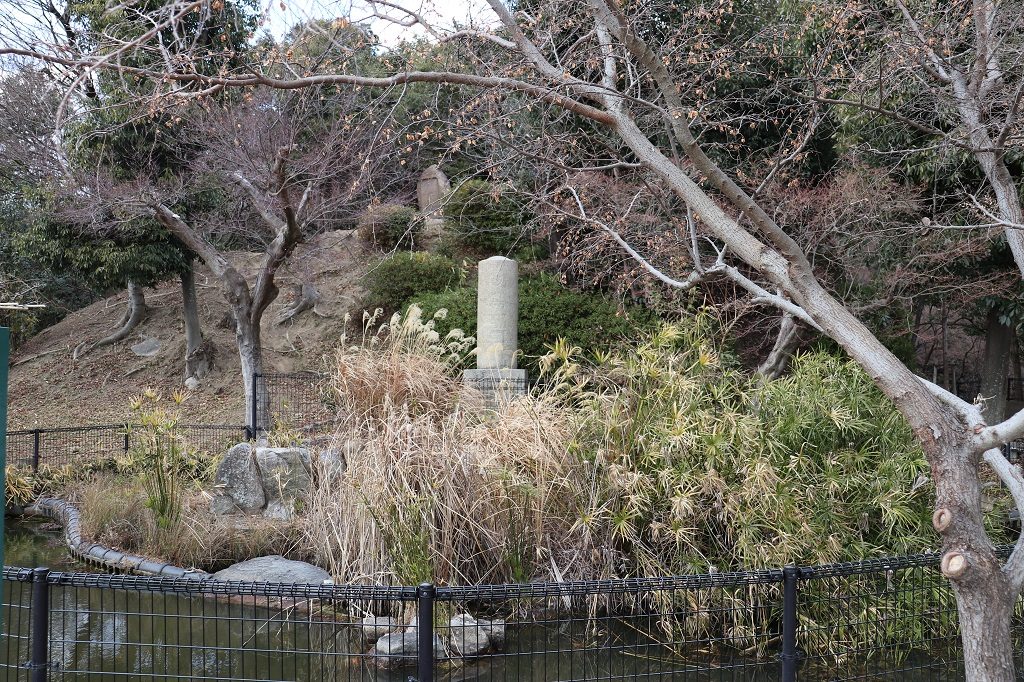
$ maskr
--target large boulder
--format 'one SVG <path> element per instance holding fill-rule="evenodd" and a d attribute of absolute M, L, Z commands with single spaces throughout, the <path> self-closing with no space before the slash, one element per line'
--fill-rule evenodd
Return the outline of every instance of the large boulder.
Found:
<path fill-rule="evenodd" d="M 260 472 L 262 485 L 266 498 L 265 517 L 287 520 L 294 516 L 297 503 L 304 500 L 309 490 L 311 482 L 311 468 L 310 455 L 308 449 L 295 447 L 283 448 L 257 447 L 255 454 L 256 463 Z"/>
<path fill-rule="evenodd" d="M 358 626 L 360 630 L 363 640 L 368 643 L 374 643 L 382 637 L 398 631 L 401 627 L 396 619 L 389 617 L 366 616 L 360 622 Z"/>
<path fill-rule="evenodd" d="M 276 555 L 255 558 L 235 564 L 212 575 L 215 580 L 231 581 L 266 582 L 301 584 L 323 584 L 331 579 L 330 574 L 318 567 L 304 562 L 285 559 L 281 556 Z"/>
<path fill-rule="evenodd" d="M 319 480 L 334 480 L 344 475 L 349 462 L 358 457 L 365 447 L 364 442 L 357 437 L 336 438 L 329 443 L 318 449 L 314 464 L 315 473 Z"/>
<path fill-rule="evenodd" d="M 489 621 L 482 619 L 478 620 L 469 614 L 458 614 L 452 618 L 449 624 L 453 651 L 455 655 L 466 657 L 480 655 L 492 649 L 498 649 L 504 641 L 505 633 L 504 621 L 500 620 Z"/>
<path fill-rule="evenodd" d="M 407 666 L 413 666 L 417 665 L 418 647 L 418 633 L 405 631 L 383 636 L 377 641 L 372 652 L 373 659 L 377 666 L 384 669 L 392 669 Z M 433 639 L 433 655 L 436 660 L 445 659 L 447 655 L 443 643 L 439 637 L 435 635 Z"/>
<path fill-rule="evenodd" d="M 263 510 L 267 502 L 260 470 L 258 466 L 253 446 L 247 443 L 240 443 L 231 448 L 217 467 L 213 497 L 211 504 L 211 512 L 218 515 L 234 513 L 256 513 Z"/>
<path fill-rule="evenodd" d="M 293 518 L 299 506 L 308 494 L 312 479 L 312 468 L 309 451 L 305 448 L 293 447 L 284 448 L 254 447 L 248 443 L 241 443 L 231 448 L 218 466 L 210 508 L 213 514 L 218 515 L 262 513 L 265 517 L 288 521 Z"/>

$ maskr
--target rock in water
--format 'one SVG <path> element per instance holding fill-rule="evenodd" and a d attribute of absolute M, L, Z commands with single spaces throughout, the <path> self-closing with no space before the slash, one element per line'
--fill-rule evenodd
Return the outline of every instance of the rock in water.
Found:
<path fill-rule="evenodd" d="M 214 496 L 211 502 L 211 512 L 218 515 L 240 512 L 245 513 L 253 513 L 261 511 L 266 505 L 266 498 L 259 468 L 251 445 L 247 443 L 240 443 L 231 448 L 218 466 L 216 471 Z"/>
<path fill-rule="evenodd" d="M 455 653 L 461 656 L 475 656 L 487 652 L 490 648 L 498 649 L 504 641 L 505 631 L 504 621 L 500 620 L 489 621 L 482 619 L 478 620 L 469 614 L 460 614 L 453 617 L 450 622 L 450 635 Z"/>
<path fill-rule="evenodd" d="M 367 616 L 362 619 L 359 625 L 364 642 L 371 643 L 375 642 L 382 637 L 393 633 L 402 627 L 394 618 L 386 617 Z"/>
<path fill-rule="evenodd" d="M 374 661 L 378 667 L 385 669 L 392 669 L 404 666 L 413 666 L 417 665 L 418 647 L 418 633 L 407 631 L 383 636 L 377 642 L 372 652 Z M 447 658 L 443 642 L 435 635 L 433 639 L 433 652 L 435 660 Z"/>
<path fill-rule="evenodd" d="M 320 568 L 304 562 L 285 559 L 284 557 L 275 555 L 255 558 L 235 564 L 212 575 L 215 580 L 232 581 L 248 581 L 275 582 L 297 584 L 313 584 L 320 585 L 330 580 L 330 576 L 327 572 Z"/>

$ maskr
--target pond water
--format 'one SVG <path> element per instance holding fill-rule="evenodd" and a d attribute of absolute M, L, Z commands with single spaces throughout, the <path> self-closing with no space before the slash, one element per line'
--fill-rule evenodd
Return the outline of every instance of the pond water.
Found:
<path fill-rule="evenodd" d="M 140 680 L 350 681 L 406 682 L 417 673 L 414 666 L 382 671 L 352 627 L 267 597 L 203 598 L 125 590 L 100 590 L 84 585 L 51 588 L 50 629 L 51 680 L 92 681 L 111 679 Z M 778 663 L 774 660 L 728 659 L 681 661 L 652 646 L 624 646 L 617 633 L 604 633 L 603 639 L 587 635 L 579 621 L 530 625 L 511 629 L 501 656 L 485 656 L 473 661 L 439 665 L 436 677 L 447 682 L 554 682 L 560 680 L 621 680 L 671 682 L 775 682 L 780 679 Z M 68 558 L 59 527 L 46 520 L 9 518 L 5 536 L 7 565 L 87 572 L 91 568 Z M 899 663 L 871 659 L 858 666 L 846 661 L 839 667 L 807 663 L 801 668 L 799 680 L 891 680 L 952 682 L 964 679 L 960 665 L 943 665 L 928 656 Z M 30 584 L 4 582 L 3 636 L 0 640 L 0 680 L 27 681 Z"/>
<path fill-rule="evenodd" d="M 7 516 L 4 527 L 4 563 L 9 566 L 26 567 L 44 566 L 53 570 L 72 571 L 89 571 L 94 570 L 84 563 L 76 561 L 71 557 L 63 540 L 61 527 L 48 519 L 29 517 L 12 518 Z"/>

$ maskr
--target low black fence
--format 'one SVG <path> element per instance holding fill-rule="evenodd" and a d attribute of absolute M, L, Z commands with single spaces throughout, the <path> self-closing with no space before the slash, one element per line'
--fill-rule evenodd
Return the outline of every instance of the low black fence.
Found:
<path fill-rule="evenodd" d="M 939 555 L 926 555 L 804 568 L 643 579 L 463 587 L 423 585 L 416 588 L 349 585 L 293 585 L 49 572 L 45 569 L 4 568 L 4 605 L 0 665 L 8 680 L 105 680 L 109 679 L 349 681 L 430 682 L 435 679 L 531 682 L 565 680 L 730 680 L 756 682 L 810 680 L 955 680 L 964 678 L 955 602 L 949 586 L 938 570 Z M 1015 650 L 1021 651 L 1022 622 L 1014 622 Z"/>
<path fill-rule="evenodd" d="M 334 424 L 335 410 L 331 394 L 328 375 L 310 371 L 294 373 L 258 373 L 254 375 L 249 408 L 248 422 L 259 432 L 274 430 L 283 430 L 306 434 L 325 430 Z"/>
<path fill-rule="evenodd" d="M 129 452 L 139 431 L 130 424 L 21 430 L 7 432 L 7 450 L 6 461 L 8 465 L 38 471 L 42 466 L 57 467 L 82 464 L 89 461 L 107 458 Z M 210 454 L 220 454 L 233 444 L 248 438 L 249 433 L 246 426 L 220 425 L 178 425 L 177 430 L 184 447 Z"/>
<path fill-rule="evenodd" d="M 1013 401 L 1024 401 L 1024 379 L 1014 378 L 1008 378 L 1007 392 L 1008 394 L 1007 399 Z"/>

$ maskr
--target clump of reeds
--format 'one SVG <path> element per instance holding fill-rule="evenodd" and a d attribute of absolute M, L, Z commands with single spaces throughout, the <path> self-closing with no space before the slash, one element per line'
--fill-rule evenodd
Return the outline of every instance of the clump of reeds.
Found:
<path fill-rule="evenodd" d="M 591 575 L 595 553 L 576 556 L 576 549 L 588 541 L 576 538 L 577 503 L 590 487 L 588 468 L 570 450 L 574 423 L 563 407 L 536 397 L 524 397 L 492 410 L 484 407 L 479 395 L 464 387 L 455 372 L 471 342 L 457 332 L 442 340 L 414 306 L 407 318 L 394 317 L 386 327 L 364 334 L 361 344 L 340 349 L 335 358 L 333 386 L 340 409 L 339 435 L 347 439 L 357 436 L 362 447 L 348 454 L 344 475 L 323 479 L 312 493 L 304 520 L 319 560 L 342 580 L 414 584 L 423 580 L 453 583 L 520 581 L 551 576 L 561 566 L 575 576 Z"/>
<path fill-rule="evenodd" d="M 207 497 L 194 487 L 182 495 L 179 513 L 173 527 L 164 526 L 148 504 L 149 493 L 138 477 L 110 472 L 103 472 L 86 481 L 80 482 L 67 491 L 79 510 L 83 536 L 101 544 L 184 567 L 212 571 L 246 559 L 278 553 L 293 558 L 308 558 L 304 535 L 297 524 L 287 524 L 258 517 L 248 517 L 243 524 L 231 518 L 215 517 L 209 511 Z"/>

